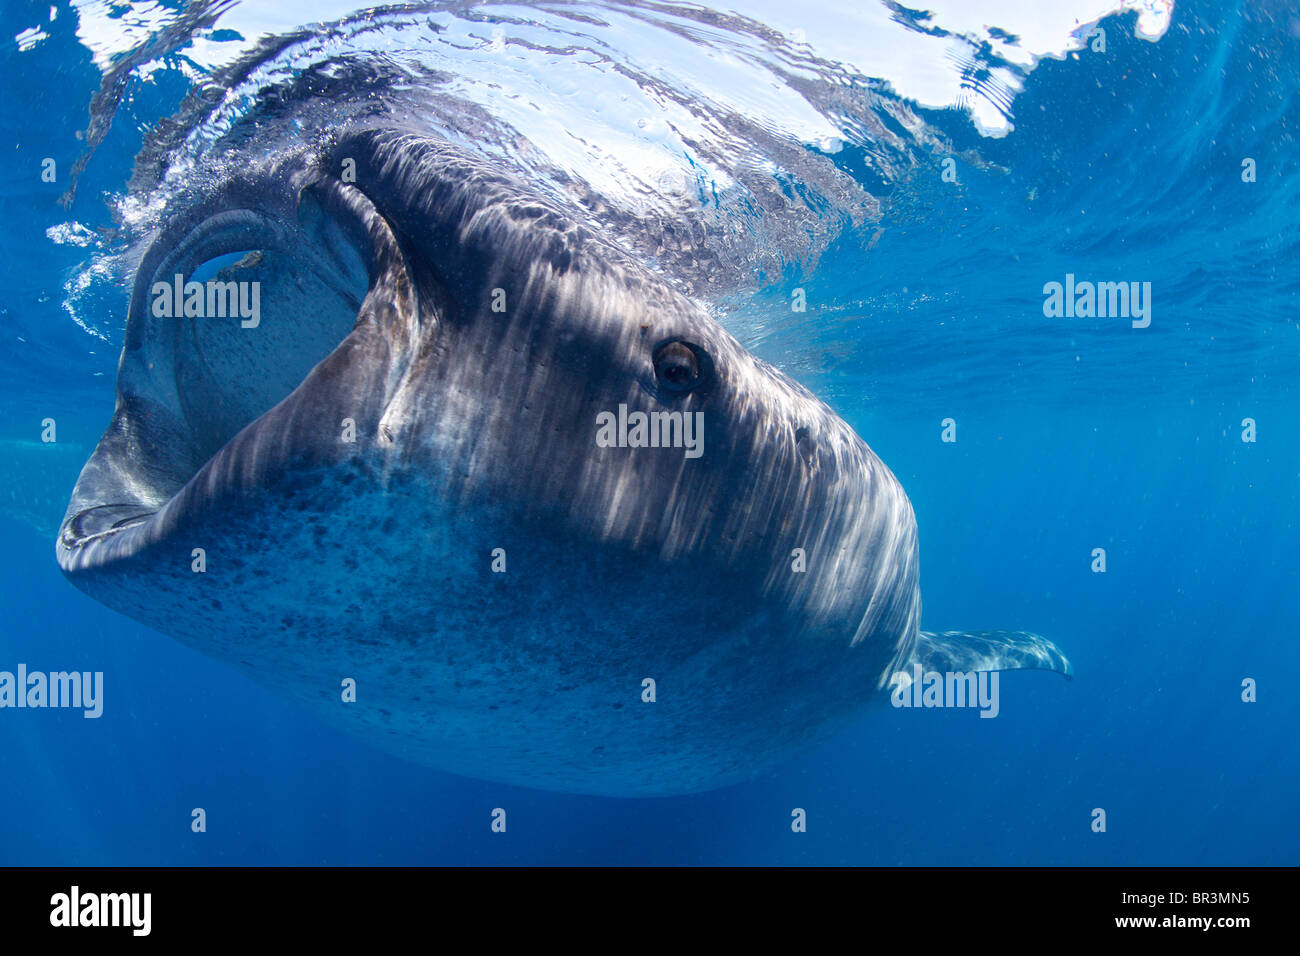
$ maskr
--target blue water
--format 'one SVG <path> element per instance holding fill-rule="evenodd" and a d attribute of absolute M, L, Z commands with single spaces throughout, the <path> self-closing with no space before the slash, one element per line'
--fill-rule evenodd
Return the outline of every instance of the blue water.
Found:
<path fill-rule="evenodd" d="M 1001 138 L 982 135 L 959 110 L 919 110 L 960 156 L 958 185 L 940 184 L 937 155 L 911 148 L 932 173 L 887 176 L 869 144 L 849 142 L 831 159 L 887 204 L 882 226 L 851 227 L 830 241 L 817 263 L 794 263 L 728 303 L 728 326 L 756 353 L 781 366 L 833 405 L 903 481 L 918 516 L 926 628 L 1026 628 L 1053 638 L 1073 659 L 1075 680 L 1031 672 L 1003 674 L 1000 716 L 981 721 L 972 710 L 898 711 L 879 700 L 847 731 L 756 783 L 688 797 L 636 801 L 560 795 L 455 777 L 390 757 L 309 717 L 232 671 L 94 603 L 64 581 L 53 560 L 53 537 L 78 470 L 109 418 L 125 307 L 124 279 L 108 276 L 79 291 L 75 281 L 113 241 L 114 215 L 146 133 L 180 104 L 192 82 L 176 57 L 146 79 L 128 80 L 112 125 L 80 178 L 71 207 L 59 206 L 101 76 L 65 3 L 51 22 L 40 9 L 6 0 L 0 25 L 7 174 L 0 183 L 0 252 L 6 293 L 1 301 L 0 666 L 104 671 L 104 717 L 86 721 L 78 711 L 0 711 L 0 864 L 1223 864 L 1298 864 L 1300 601 L 1300 391 L 1300 149 L 1300 15 L 1291 4 L 1179 3 L 1158 42 L 1133 37 L 1132 14 L 1106 19 L 1107 51 L 1039 62 L 1010 108 L 1015 127 Z M 1126 319 L 1046 319 L 1041 287 L 1066 275 L 1152 282 L 1152 326 L 1134 330 Z M 89 246 L 53 242 L 46 231 L 76 221 L 96 234 Z M 39 21 L 49 38 L 25 51 L 9 39 Z M 39 442 L 44 418 L 57 421 L 57 447 Z M 508 833 L 490 832 L 494 807 L 508 809 Z M 41 159 L 56 158 L 58 182 L 40 182 Z M 192 808 L 207 810 L 207 833 L 190 832 Z M 807 833 L 790 831 L 794 807 L 808 810 Z M 1107 572 L 1091 572 L 1092 549 L 1106 549 Z M 1258 181 L 1242 183 L 1242 158 L 1255 159 Z M 808 311 L 789 311 L 793 289 L 805 289 Z M 940 441 L 943 419 L 957 422 L 957 443 Z M 1257 442 L 1241 441 L 1243 418 L 1256 420 Z M 1257 681 L 1258 701 L 1241 701 L 1243 679 Z M 1106 809 L 1106 833 L 1092 832 L 1093 808 Z"/>

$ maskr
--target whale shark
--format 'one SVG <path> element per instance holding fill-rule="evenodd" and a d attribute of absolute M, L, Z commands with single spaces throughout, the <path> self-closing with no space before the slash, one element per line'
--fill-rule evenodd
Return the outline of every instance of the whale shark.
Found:
<path fill-rule="evenodd" d="M 137 260 L 111 422 L 79 476 L 57 538 L 57 559 L 68 580 L 97 601 L 239 671 L 390 752 L 451 773 L 557 791 L 625 796 L 688 794 L 750 780 L 809 749 L 882 700 L 897 673 L 1041 669 L 1069 675 L 1070 662 L 1051 640 L 1026 631 L 922 631 L 916 516 L 899 481 L 848 424 L 807 389 L 743 348 L 702 300 L 684 292 L 585 210 L 569 206 L 455 142 L 403 125 L 361 124 L 224 172 L 199 193 L 177 196 Z"/>

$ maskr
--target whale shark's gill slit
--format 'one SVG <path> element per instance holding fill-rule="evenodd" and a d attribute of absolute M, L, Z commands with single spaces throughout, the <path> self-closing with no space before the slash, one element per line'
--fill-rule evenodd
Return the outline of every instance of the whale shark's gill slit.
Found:
<path fill-rule="evenodd" d="M 251 258 L 258 256 L 258 250 L 252 249 L 243 249 L 217 256 L 204 262 L 195 268 L 188 278 L 193 281 L 203 284 L 213 281 L 220 281 L 222 271 L 227 269 L 240 267 Z"/>

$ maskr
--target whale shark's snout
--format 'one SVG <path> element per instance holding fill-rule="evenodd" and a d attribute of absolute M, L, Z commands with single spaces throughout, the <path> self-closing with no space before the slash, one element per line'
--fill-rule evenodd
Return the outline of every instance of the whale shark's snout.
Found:
<path fill-rule="evenodd" d="M 541 196 L 449 143 L 405 131 L 372 128 L 249 169 L 179 206 L 139 258 L 112 422 L 77 483 L 57 544 L 60 566 L 87 593 L 414 759 L 456 772 L 556 789 L 621 794 L 688 792 L 746 779 L 836 728 L 911 658 L 920 636 L 916 525 L 901 486 L 852 429 L 805 389 L 747 352 L 701 307 L 561 199 Z"/>

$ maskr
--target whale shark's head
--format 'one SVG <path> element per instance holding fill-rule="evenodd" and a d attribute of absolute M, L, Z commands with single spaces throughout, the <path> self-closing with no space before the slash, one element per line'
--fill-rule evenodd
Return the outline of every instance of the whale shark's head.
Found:
<path fill-rule="evenodd" d="M 623 793 L 687 791 L 743 778 L 829 729 L 875 691 L 912 645 L 919 615 L 915 524 L 903 489 L 849 426 L 805 389 L 746 351 L 703 306 L 603 230 L 598 210 L 567 208 L 449 143 L 399 129 L 362 129 L 231 174 L 216 187 L 177 202 L 138 259 L 112 423 L 80 476 L 58 540 L 58 561 L 73 581 L 99 599 L 388 742 L 393 749 L 451 770 L 563 789 Z M 339 685 L 357 680 L 357 704 L 339 704 Z"/>

